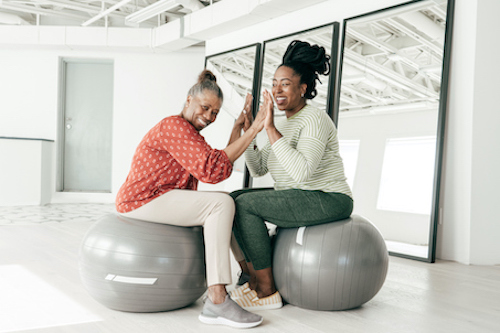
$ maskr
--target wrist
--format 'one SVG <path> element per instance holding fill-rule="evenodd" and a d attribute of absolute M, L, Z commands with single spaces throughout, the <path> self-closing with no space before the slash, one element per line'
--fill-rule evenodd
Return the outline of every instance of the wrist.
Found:
<path fill-rule="evenodd" d="M 275 128 L 274 124 L 270 124 L 272 125 L 266 125 L 265 127 L 266 131 L 274 131 L 276 130 L 276 126 Z"/>
<path fill-rule="evenodd" d="M 247 130 L 247 131 L 250 135 L 255 136 L 259 133 L 260 130 L 254 126 L 250 126 Z"/>

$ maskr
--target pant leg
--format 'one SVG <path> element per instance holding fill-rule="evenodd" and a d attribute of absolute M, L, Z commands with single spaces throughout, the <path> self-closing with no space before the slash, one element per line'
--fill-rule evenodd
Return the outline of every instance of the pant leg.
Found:
<path fill-rule="evenodd" d="M 235 228 L 235 226 L 233 223 L 233 236 L 232 240 L 231 247 L 235 256 L 235 258 L 238 262 L 244 260 L 248 262 L 252 262 L 251 261 L 246 253 L 247 252 L 242 241 L 241 235 L 239 233 L 239 229 Z M 235 201 L 238 196 L 243 194 L 251 192 L 264 191 L 274 191 L 274 188 L 253 188 L 249 189 L 243 189 L 234 191 L 229 194 Z M 267 232 L 267 226 L 266 228 L 266 234 Z"/>
<path fill-rule="evenodd" d="M 154 222 L 182 226 L 204 226 L 205 254 L 207 277 L 208 286 L 219 284 L 232 284 L 229 253 L 234 213 L 234 202 L 229 195 L 217 192 L 207 192 L 187 190 L 172 190 L 131 212 L 122 214 L 124 216 Z"/>
<path fill-rule="evenodd" d="M 267 221 L 283 228 L 309 226 L 344 219 L 350 216 L 353 206 L 352 200 L 349 196 L 338 193 L 327 193 L 320 191 L 309 191 L 293 189 L 280 191 L 249 191 L 238 195 L 235 199 L 236 207 L 235 220 L 233 231 L 245 255 L 246 261 L 251 261 L 256 270 L 271 267 L 272 257 L 271 244 L 264 221 Z"/>

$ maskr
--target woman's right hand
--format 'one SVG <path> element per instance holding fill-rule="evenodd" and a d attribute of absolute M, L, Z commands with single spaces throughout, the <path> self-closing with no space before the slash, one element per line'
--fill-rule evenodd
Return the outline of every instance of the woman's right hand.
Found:
<path fill-rule="evenodd" d="M 259 110 L 253 122 L 252 127 L 258 132 L 260 132 L 264 127 L 265 122 L 268 115 L 269 109 L 268 111 L 269 106 L 265 97 L 264 103 L 260 105 Z"/>
<path fill-rule="evenodd" d="M 266 117 L 264 121 L 264 126 L 266 130 L 275 128 L 274 123 L 274 105 L 273 100 L 269 92 L 270 91 L 264 90 L 263 95 L 264 100 L 263 107 L 266 111 Z"/>
<path fill-rule="evenodd" d="M 253 97 L 251 94 L 247 93 L 245 100 L 245 103 L 242 111 L 237 119 L 235 123 L 235 126 L 237 126 L 245 131 L 250 127 L 253 121 L 252 110 L 252 103 Z"/>

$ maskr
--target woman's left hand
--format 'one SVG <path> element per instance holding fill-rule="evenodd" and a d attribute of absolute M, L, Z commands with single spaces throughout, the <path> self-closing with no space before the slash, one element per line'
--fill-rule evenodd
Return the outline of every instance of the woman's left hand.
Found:
<path fill-rule="evenodd" d="M 266 89 L 263 93 L 264 102 L 262 108 L 267 111 L 265 120 L 264 121 L 264 127 L 266 130 L 269 141 L 271 145 L 272 145 L 281 138 L 282 138 L 282 134 L 276 129 L 274 122 L 274 105 L 272 97 L 270 93 Z"/>

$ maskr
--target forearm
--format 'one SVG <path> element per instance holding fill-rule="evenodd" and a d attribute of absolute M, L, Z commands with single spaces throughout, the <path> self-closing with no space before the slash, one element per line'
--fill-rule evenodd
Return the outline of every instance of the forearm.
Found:
<path fill-rule="evenodd" d="M 256 145 L 256 140 L 254 140 L 249 147 L 245 150 L 245 161 L 248 168 L 252 177 L 259 177 L 264 175 L 268 173 L 267 165 L 267 161 L 268 157 L 271 147 L 268 142 L 261 150 Z"/>
<path fill-rule="evenodd" d="M 229 139 L 228 146 L 234 142 L 239 138 L 241 137 L 241 134 L 242 126 L 235 123 L 235 125 L 234 125 Z"/>
<path fill-rule="evenodd" d="M 224 151 L 228 157 L 231 162 L 232 163 L 240 157 L 245 151 L 252 141 L 256 136 L 259 131 L 255 127 L 251 126 L 243 135 L 241 135 L 232 142 L 230 141 L 229 145 L 224 149 Z M 230 136 L 233 137 L 233 134 Z"/>
<path fill-rule="evenodd" d="M 273 126 L 269 128 L 266 128 L 267 135 L 269 139 L 270 144 L 272 145 L 281 138 L 282 138 L 282 134 L 276 129 L 277 128 Z"/>

